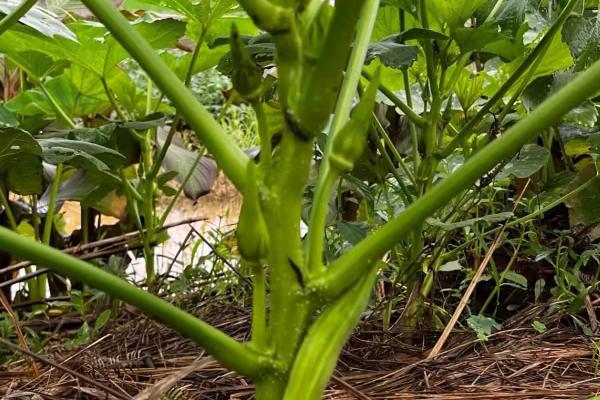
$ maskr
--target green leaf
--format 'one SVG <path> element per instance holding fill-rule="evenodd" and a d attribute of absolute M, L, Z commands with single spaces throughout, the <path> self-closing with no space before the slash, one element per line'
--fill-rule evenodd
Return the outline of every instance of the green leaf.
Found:
<path fill-rule="evenodd" d="M 36 5 L 27 12 L 19 21 L 28 26 L 49 37 L 60 36 L 72 40 L 76 40 L 75 35 L 54 15 L 50 12 Z M 8 14 L 22 4 L 22 0 L 3 0 L 0 4 L 0 13 Z"/>
<path fill-rule="evenodd" d="M 14 63 L 28 73 L 33 79 L 40 79 L 47 74 L 50 70 L 55 69 L 57 64 L 51 57 L 36 51 L 14 51 L 12 52 L 6 52 L 7 57 Z"/>
<path fill-rule="evenodd" d="M 501 325 L 491 318 L 481 315 L 472 315 L 467 319 L 467 323 L 471 329 L 473 329 L 477 335 L 478 339 L 483 341 L 487 340 L 487 337 L 495 330 L 501 329 Z"/>
<path fill-rule="evenodd" d="M 576 16 L 572 16 L 566 21 L 562 32 L 564 39 L 568 44 L 572 54 L 575 59 L 575 71 L 583 71 L 590 67 L 594 62 L 600 59 L 600 31 L 597 25 L 597 11 L 587 10 L 582 15 Z"/>
<path fill-rule="evenodd" d="M 536 321 L 533 321 L 532 326 L 535 331 L 541 334 L 545 332 L 547 329 L 545 324 L 538 320 L 534 320 Z"/>
<path fill-rule="evenodd" d="M 100 314 L 96 320 L 94 328 L 94 331 L 97 332 L 101 330 L 106 324 L 110 319 L 111 315 L 111 310 L 107 309 Z"/>
<path fill-rule="evenodd" d="M 43 150 L 44 160 L 53 165 L 63 164 L 72 166 L 76 168 L 81 168 L 91 174 L 100 175 L 105 179 L 111 179 L 115 182 L 120 182 L 120 179 L 113 173 L 113 169 L 125 163 L 125 157 L 119 153 L 111 149 L 88 142 L 56 138 L 50 139 L 42 139 L 38 140 Z"/>
<path fill-rule="evenodd" d="M 380 60 L 382 64 L 388 67 L 396 69 L 400 69 L 409 67 L 416 61 L 419 50 L 416 46 L 402 44 L 397 42 L 397 36 L 393 36 L 385 39 L 379 42 L 370 44 L 367 53 L 365 63 L 368 65 L 376 58 Z"/>
<path fill-rule="evenodd" d="M 463 268 L 459 261 L 454 260 L 456 261 L 451 261 L 446 263 L 442 265 L 439 269 L 440 272 L 448 272 L 461 271 Z"/>
<path fill-rule="evenodd" d="M 14 128 L 4 128 L 0 130 L 0 175 L 6 176 L 6 184 L 9 190 L 18 194 L 25 195 L 39 194 L 42 189 L 43 174 L 42 163 L 42 149 L 35 139 L 28 132 Z"/>
<path fill-rule="evenodd" d="M 569 209 L 569 217 L 571 225 L 589 225 L 600 222 L 600 181 L 596 179 L 588 187 L 581 191 L 573 198 L 566 202 Z"/>
<path fill-rule="evenodd" d="M 79 117 L 99 113 L 107 109 L 110 105 L 105 97 L 94 97 L 83 94 L 79 91 L 68 73 L 63 74 L 46 82 L 45 88 L 70 118 Z M 41 114 L 58 116 L 55 108 L 46 95 L 40 88 L 35 88 L 26 91 L 8 101 L 5 105 L 8 110 L 20 115 L 33 116 Z"/>
<path fill-rule="evenodd" d="M 413 0 L 382 0 L 382 5 L 388 5 L 396 7 L 400 9 L 408 12 L 416 16 L 418 10 L 416 4 L 417 3 Z"/>
<path fill-rule="evenodd" d="M 395 36 L 395 41 L 398 43 L 402 43 L 403 41 L 414 40 L 426 39 L 431 40 L 450 40 L 450 37 L 444 34 L 430 29 L 418 28 L 411 28 Z"/>
<path fill-rule="evenodd" d="M 498 178 L 503 179 L 511 175 L 518 178 L 526 178 L 531 176 L 537 172 L 547 164 L 550 157 L 550 153 L 547 149 L 536 144 L 528 144 L 523 147 L 518 155 L 506 165 L 500 174 L 498 174 Z"/>
<path fill-rule="evenodd" d="M 338 229 L 342 237 L 343 238 L 352 245 L 356 245 L 366 237 L 368 232 L 368 225 L 363 222 L 351 222 L 339 221 L 337 224 Z"/>
<path fill-rule="evenodd" d="M 504 276 L 505 280 L 511 282 L 515 284 L 519 287 L 525 289 L 527 289 L 528 285 L 528 282 L 526 277 L 513 271 L 509 271 L 504 274 Z"/>
<path fill-rule="evenodd" d="M 436 16 L 441 24 L 447 24 L 451 29 L 462 26 L 475 12 L 478 8 L 485 4 L 487 0 L 446 0 L 444 1 L 428 2 L 428 6 L 431 13 Z"/>
<path fill-rule="evenodd" d="M 20 125 L 19 121 L 16 116 L 16 115 L 9 111 L 4 105 L 0 105 L 0 128 L 15 128 L 19 126 Z"/>
<path fill-rule="evenodd" d="M 168 182 L 172 180 L 178 175 L 178 171 L 169 171 L 159 175 L 157 178 L 157 185 L 160 187 L 167 184 Z"/>

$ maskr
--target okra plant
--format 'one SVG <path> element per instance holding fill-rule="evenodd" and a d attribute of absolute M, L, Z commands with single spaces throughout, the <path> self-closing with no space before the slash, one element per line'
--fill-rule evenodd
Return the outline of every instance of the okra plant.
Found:
<path fill-rule="evenodd" d="M 234 26 L 231 31 L 232 79 L 237 93 L 256 110 L 262 150 L 257 164 L 249 158 L 200 104 L 188 89 L 108 0 L 82 0 L 87 7 L 135 59 L 193 129 L 244 198 L 237 233 L 239 251 L 253 273 L 253 308 L 251 341 L 243 344 L 178 308 L 110 274 L 59 251 L 21 237 L 6 229 L 0 228 L 0 248 L 106 292 L 137 307 L 196 341 L 225 366 L 254 380 L 258 400 L 319 399 L 332 374 L 345 341 L 359 321 L 369 299 L 381 258 L 401 241 L 410 241 L 418 255 L 423 247 L 422 228 L 425 220 L 501 163 L 509 158 L 580 103 L 596 95 L 600 89 L 600 62 L 590 66 L 523 119 L 484 146 L 472 145 L 484 115 L 507 97 L 518 95 L 522 84 L 529 78 L 579 1 L 564 2 L 560 14 L 516 70 L 475 115 L 466 114 L 458 130 L 445 121 L 460 76 L 472 62 L 477 45 L 463 40 L 471 27 L 465 25 L 479 7 L 491 2 L 490 20 L 505 1 L 388 1 L 399 7 L 399 25 L 403 32 L 391 42 L 404 48 L 405 40 L 417 43 L 408 50 L 420 52 L 426 65 L 426 76 L 421 80 L 425 110 L 419 114 L 411 106 L 408 69 L 402 69 L 408 101 L 404 102 L 385 86 L 380 71 L 362 73 L 379 4 L 379 0 L 338 0 L 333 4 L 317 0 L 238 0 L 259 29 L 269 34 L 276 49 L 277 99 L 284 130 L 281 140 L 274 146 L 264 116 L 266 86 L 261 69 L 255 63 Z M 366 147 L 368 132 L 374 128 L 373 110 L 378 90 L 391 99 L 410 121 L 413 144 L 412 167 L 417 193 L 406 193 L 407 208 L 337 259 L 324 263 L 324 236 L 327 202 L 338 178 L 352 170 Z M 303 198 L 311 170 L 315 141 L 325 131 L 328 136 L 314 194 L 306 241 L 300 236 Z M 438 163 L 456 151 L 462 151 L 468 160 L 445 180 L 433 181 Z M 464 105 L 470 103 L 464 94 L 459 98 Z"/>

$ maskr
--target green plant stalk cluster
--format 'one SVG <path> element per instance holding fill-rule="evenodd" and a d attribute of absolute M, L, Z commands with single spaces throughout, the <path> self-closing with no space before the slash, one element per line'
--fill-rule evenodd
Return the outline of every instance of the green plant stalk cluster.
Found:
<path fill-rule="evenodd" d="M 473 156 L 454 173 L 439 183 L 395 219 L 389 222 L 378 231 L 359 244 L 350 252 L 342 256 L 331 265 L 326 275 L 313 283 L 315 290 L 322 290 L 329 296 L 336 297 L 364 273 L 359 265 L 370 265 L 374 262 L 401 238 L 411 232 L 413 227 L 421 223 L 436 210 L 442 207 L 451 199 L 469 186 L 503 160 L 515 154 L 523 145 L 528 143 L 546 128 L 555 124 L 564 115 L 597 92 L 600 80 L 600 62 L 595 64 L 546 101 L 530 114 Z"/>
<path fill-rule="evenodd" d="M 83 1 L 140 64 L 193 128 L 226 173 L 245 196 L 245 221 L 238 232 L 245 259 L 254 263 L 255 286 L 252 341 L 248 344 L 240 343 L 181 310 L 89 264 L 24 238 L 4 228 L 0 228 L 0 248 L 100 289 L 137 307 L 195 340 L 225 366 L 253 379 L 259 400 L 318 400 L 332 372 L 344 342 L 359 319 L 368 299 L 379 258 L 411 234 L 424 220 L 465 190 L 499 162 L 514 155 L 522 146 L 600 89 L 600 62 L 594 65 L 500 137 L 472 157 L 456 172 L 427 191 L 401 214 L 325 268 L 309 274 L 300 233 L 300 223 L 304 189 L 309 175 L 314 139 L 324 128 L 337 100 L 352 42 L 363 33 L 364 23 L 356 36 L 355 28 L 367 7 L 360 0 L 338 1 L 321 43 L 307 45 L 305 36 L 312 28 L 305 22 L 318 23 L 320 14 L 310 2 L 304 4 L 304 10 L 312 10 L 313 16 L 296 15 L 293 1 L 242 0 L 242 4 L 258 25 L 272 34 L 277 45 L 281 101 L 287 127 L 267 169 L 256 168 L 186 88 L 107 0 Z M 378 79 L 374 79 L 350 119 L 333 139 L 327 160 L 337 176 L 352 167 L 358 151 L 353 145 L 350 134 L 361 134 L 370 121 L 373 92 Z M 427 157 L 432 158 L 438 140 L 431 140 L 438 131 L 438 114 L 426 121 L 429 132 Z M 433 98 L 440 97 L 435 63 L 430 63 L 430 87 Z M 253 217 L 264 218 L 264 224 L 249 224 Z M 268 274 L 261 275 L 263 262 L 270 267 Z M 266 307 L 266 278 L 269 286 L 268 311 Z M 441 111 L 434 100 L 432 108 L 437 114 Z M 356 71 L 354 61 L 349 71 Z"/>

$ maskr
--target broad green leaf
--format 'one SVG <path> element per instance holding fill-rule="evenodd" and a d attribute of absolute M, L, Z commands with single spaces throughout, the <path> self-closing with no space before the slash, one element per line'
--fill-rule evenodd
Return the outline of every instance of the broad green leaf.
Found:
<path fill-rule="evenodd" d="M 370 44 L 367 53 L 365 63 L 369 64 L 376 58 L 380 60 L 383 65 L 391 68 L 398 69 L 407 68 L 413 64 L 417 57 L 419 50 L 416 46 L 401 44 L 396 42 L 396 37 L 390 37 L 379 42 Z"/>
<path fill-rule="evenodd" d="M 151 23 L 141 22 L 134 25 L 136 30 L 154 49 L 169 48 L 176 44 L 183 35 L 187 26 L 184 22 L 173 19 L 162 19 Z M 112 35 L 106 41 L 106 55 L 100 76 L 109 77 L 114 67 L 119 63 L 129 57 L 126 51 Z"/>
<path fill-rule="evenodd" d="M 560 71 L 566 70 L 572 66 L 574 62 L 568 47 L 562 40 L 561 35 L 556 35 L 550 45 L 542 60 L 531 77 L 531 82 L 537 78 L 540 77 L 552 75 Z M 516 70 L 523 62 L 525 58 L 525 53 L 510 63 L 502 65 L 500 69 L 502 82 L 510 77 Z M 517 82 L 514 87 L 519 87 L 523 82 L 524 77 Z"/>
<path fill-rule="evenodd" d="M 416 16 L 418 9 L 415 1 L 413 0 L 383 0 L 381 1 L 382 5 L 387 5 L 396 7 L 400 9 L 408 12 Z"/>
<path fill-rule="evenodd" d="M 529 112 L 541 104 L 547 98 L 558 91 L 576 77 L 576 74 L 566 71 L 557 73 L 553 76 L 546 76 L 538 78 L 528 85 L 523 94 L 523 104 Z M 577 126 L 590 129 L 594 127 L 598 119 L 598 111 L 594 103 L 590 101 L 586 101 L 571 110 L 568 114 L 563 117 L 563 121 L 573 126 Z"/>
<path fill-rule="evenodd" d="M 430 29 L 416 28 L 411 28 L 397 35 L 395 41 L 398 43 L 402 43 L 403 41 L 424 39 L 433 40 L 450 40 L 450 37 L 444 34 Z"/>
<path fill-rule="evenodd" d="M 455 87 L 455 93 L 461 106 L 464 111 L 468 111 L 483 94 L 485 79 L 485 74 L 481 73 L 474 76 L 464 68 L 459 78 Z"/>
<path fill-rule="evenodd" d="M 121 154 L 116 151 L 109 148 L 85 141 L 56 138 L 40 139 L 38 141 L 43 150 L 45 160 L 49 163 L 55 165 L 61 163 L 78 167 L 89 162 L 101 169 L 107 169 L 116 167 L 122 165 L 126 159 Z"/>
<path fill-rule="evenodd" d="M 94 97 L 85 95 L 79 92 L 68 74 L 62 74 L 61 76 L 51 79 L 45 83 L 45 88 L 70 118 L 78 117 L 101 112 L 110 107 L 108 100 L 104 97 Z M 58 116 L 56 109 L 43 91 L 37 87 L 24 92 L 7 102 L 5 105 L 8 110 L 21 115 L 32 116 L 40 114 L 53 115 Z"/>
<path fill-rule="evenodd" d="M 24 70 L 32 78 L 38 80 L 44 76 L 50 71 L 56 68 L 57 64 L 52 58 L 39 52 L 31 51 L 27 51 L 23 52 L 19 51 L 8 53 L 5 55 L 15 64 Z"/>
<path fill-rule="evenodd" d="M 397 7 L 391 6 L 384 6 L 379 8 L 371 39 L 372 42 L 376 42 L 392 35 L 396 35 L 400 33 L 399 13 Z M 415 27 L 414 20 L 412 17 L 408 16 L 407 21 L 407 29 Z"/>
<path fill-rule="evenodd" d="M 30 195 L 40 193 L 42 189 L 43 174 L 42 163 L 42 149 L 35 139 L 28 132 L 14 128 L 4 128 L 0 130 L 0 176 L 4 176 L 6 180 L 6 185 L 9 190 L 15 193 L 23 195 Z"/>
<path fill-rule="evenodd" d="M 579 225 L 583 225 L 588 226 L 596 223 L 600 221 L 600 180 L 595 179 L 588 187 L 581 191 L 573 198 L 569 199 L 566 203 L 569 209 L 569 218 L 572 226 Z"/>
<path fill-rule="evenodd" d="M 126 206 L 126 201 L 120 196 L 116 195 L 115 190 L 120 187 L 120 183 L 106 177 L 100 174 L 89 174 L 82 170 L 78 170 L 71 176 L 61 182 L 56 200 L 58 208 L 66 201 L 76 201 L 81 203 L 85 207 L 91 207 L 97 210 L 103 214 L 119 218 L 123 216 Z M 45 214 L 48 209 L 50 197 L 50 188 L 48 188 L 40 198 L 38 202 L 38 213 Z"/>
<path fill-rule="evenodd" d="M 368 225 L 363 222 L 350 222 L 340 221 L 337 223 L 337 227 L 343 239 L 352 245 L 355 245 L 362 241 L 367 236 L 368 232 Z"/>
<path fill-rule="evenodd" d="M 550 153 L 547 149 L 536 144 L 528 144 L 523 147 L 518 155 L 509 162 L 506 165 L 502 171 L 498 176 L 500 179 L 505 178 L 511 175 L 518 178 L 526 178 L 531 176 L 537 172 L 546 165 L 550 157 Z"/>
<path fill-rule="evenodd" d="M 20 22 L 28 26 L 49 37 L 57 36 L 61 36 L 70 40 L 76 40 L 75 35 L 51 12 L 36 5 L 27 12 L 20 20 Z M 0 13 L 8 14 L 22 4 L 22 0 L 3 0 L 0 4 Z"/>
<path fill-rule="evenodd" d="M 600 58 L 600 30 L 598 24 L 598 19 L 597 10 L 588 10 L 579 16 L 573 16 L 566 21 L 563 30 L 563 36 L 566 42 L 569 46 L 573 56 L 576 60 L 575 67 L 575 71 L 582 71 L 587 69 L 596 61 Z"/>
<path fill-rule="evenodd" d="M 0 128 L 15 128 L 19 126 L 20 124 L 15 114 L 8 110 L 4 105 L 0 105 Z"/>
<path fill-rule="evenodd" d="M 485 4 L 487 0 L 446 0 L 444 1 L 428 2 L 428 6 L 432 14 L 436 16 L 441 24 L 447 24 L 451 29 L 463 26 L 466 21 L 472 16 L 478 8 Z"/>

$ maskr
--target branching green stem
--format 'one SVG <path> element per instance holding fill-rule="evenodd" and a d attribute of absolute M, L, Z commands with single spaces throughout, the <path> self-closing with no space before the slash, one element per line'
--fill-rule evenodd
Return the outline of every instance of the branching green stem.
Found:
<path fill-rule="evenodd" d="M 137 307 L 155 318 L 168 324 L 195 341 L 203 347 L 226 367 L 239 372 L 247 376 L 257 378 L 266 370 L 278 368 L 278 363 L 270 358 L 233 339 L 224 333 L 176 307 L 103 270 L 76 258 L 44 245 L 22 237 L 0 226 L 0 248 L 22 258 L 47 267 L 56 272 L 87 284 Z"/>

